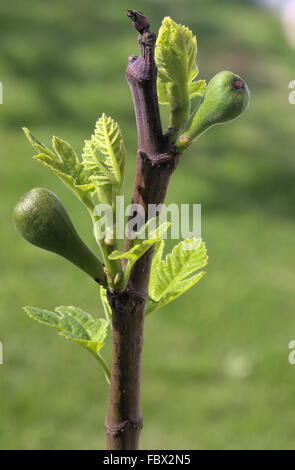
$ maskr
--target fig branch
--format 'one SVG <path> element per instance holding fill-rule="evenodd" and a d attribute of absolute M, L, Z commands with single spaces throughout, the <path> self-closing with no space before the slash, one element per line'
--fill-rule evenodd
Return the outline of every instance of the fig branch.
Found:
<path fill-rule="evenodd" d="M 137 449 L 139 440 L 140 431 L 143 423 L 140 402 L 141 360 L 146 300 L 148 296 L 149 277 L 153 251 L 152 246 L 134 265 L 131 272 L 127 288 L 123 293 L 109 290 L 108 298 L 112 311 L 113 326 L 112 331 L 112 355 L 109 408 L 106 420 L 107 449 Z M 175 145 L 171 145 L 167 136 L 163 135 L 157 96 L 157 71 L 154 59 L 154 53 L 156 38 L 155 34 L 150 31 L 147 18 L 140 13 L 130 9 L 127 14 L 132 20 L 134 27 L 139 31 L 140 57 L 130 56 L 126 76 L 132 92 L 136 118 L 138 138 L 138 144 L 137 163 L 132 202 L 142 206 L 146 215 L 149 204 L 158 204 L 164 201 L 165 196 L 170 177 L 176 167 L 178 160 L 178 155 L 175 150 Z M 129 249 L 129 242 L 128 237 L 125 241 L 125 251 Z"/>
<path fill-rule="evenodd" d="M 134 450 L 138 448 L 143 420 L 140 401 L 141 363 L 145 317 L 180 296 L 197 283 L 205 273 L 199 270 L 207 264 L 206 244 L 199 238 L 193 237 L 181 241 L 163 258 L 165 241 L 161 238 L 170 225 L 167 221 L 160 223 L 159 218 L 149 215 L 150 204 L 159 208 L 164 201 L 171 176 L 177 167 L 180 157 L 190 145 L 212 126 L 236 119 L 247 107 L 249 102 L 249 91 L 244 80 L 233 72 L 223 71 L 214 76 L 207 86 L 204 80 L 195 80 L 198 75 L 196 38 L 188 28 L 175 22 L 169 17 L 164 18 L 158 36 L 151 31 L 148 19 L 144 14 L 135 10 L 128 10 L 128 15 L 138 33 L 140 56 L 130 55 L 126 75 L 131 90 L 137 126 L 138 145 L 132 202 L 141 212 L 141 223 L 137 219 L 132 234 L 127 229 L 122 252 L 118 248 L 117 196 L 121 194 L 125 165 L 125 153 L 123 137 L 117 122 L 104 114 L 97 120 L 93 134 L 86 142 L 80 159 L 70 144 L 54 136 L 51 149 L 36 139 L 27 129 L 23 129 L 36 154 L 33 158 L 52 171 L 75 195 L 89 212 L 100 255 L 90 250 L 78 235 L 64 206 L 55 194 L 44 188 L 34 188 L 21 197 L 14 210 L 14 223 L 20 235 L 31 244 L 60 255 L 85 272 L 100 286 L 100 295 L 106 319 L 96 318 L 78 307 L 62 306 L 49 310 L 29 306 L 23 307 L 29 317 L 56 330 L 65 338 L 87 349 L 97 360 L 109 385 L 109 404 L 105 422 L 108 450 Z M 101 353 L 109 327 L 112 333 L 112 355 L 110 368 Z M 169 106 L 171 114 L 168 130 L 163 131 L 158 103 Z M 100 208 L 108 213 L 107 217 L 101 216 Z M 137 215 L 130 213 L 129 222 Z"/>

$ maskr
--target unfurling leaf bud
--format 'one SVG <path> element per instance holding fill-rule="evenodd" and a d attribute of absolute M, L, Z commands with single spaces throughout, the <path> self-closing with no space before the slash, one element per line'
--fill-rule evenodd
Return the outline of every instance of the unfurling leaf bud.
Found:
<path fill-rule="evenodd" d="M 193 113 L 185 125 L 184 130 L 177 143 L 177 149 L 181 152 L 185 150 L 191 143 L 212 126 L 234 120 L 240 116 L 243 111 L 247 108 L 250 100 L 250 92 L 244 80 L 234 73 L 227 71 L 223 71 L 214 76 L 209 83 L 204 96 L 200 104 Z"/>
<path fill-rule="evenodd" d="M 64 206 L 54 193 L 44 188 L 35 188 L 23 195 L 18 202 L 14 210 L 14 220 L 16 229 L 25 240 L 34 245 L 49 251 L 56 253 L 70 261 L 81 269 L 102 285 L 106 285 L 106 278 L 102 264 L 92 251 L 88 248 L 77 233 L 69 216 Z"/>

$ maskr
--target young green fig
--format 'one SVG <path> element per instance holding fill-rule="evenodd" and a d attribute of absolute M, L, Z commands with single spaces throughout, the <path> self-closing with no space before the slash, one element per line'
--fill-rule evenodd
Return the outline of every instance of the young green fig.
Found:
<path fill-rule="evenodd" d="M 250 100 L 250 92 L 245 82 L 240 76 L 228 71 L 222 71 L 215 75 L 208 84 L 207 88 L 202 100 L 185 125 L 183 132 L 177 143 L 177 147 L 178 151 L 182 152 L 190 145 L 192 141 L 196 139 L 207 130 L 211 127 L 217 124 L 221 124 L 238 118 L 247 107 Z"/>
<path fill-rule="evenodd" d="M 92 251 L 88 248 L 77 233 L 69 216 L 64 206 L 54 193 L 47 189 L 43 188 L 35 188 L 23 195 L 18 202 L 14 210 L 14 221 L 16 229 L 25 240 L 34 245 L 57 254 L 67 259 L 91 276 L 95 280 L 106 287 L 106 278 L 102 264 Z"/>

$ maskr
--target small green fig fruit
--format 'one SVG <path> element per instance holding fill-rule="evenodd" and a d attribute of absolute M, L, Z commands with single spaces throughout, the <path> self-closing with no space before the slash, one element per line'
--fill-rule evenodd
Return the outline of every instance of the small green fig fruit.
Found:
<path fill-rule="evenodd" d="M 191 142 L 197 138 L 212 126 L 234 120 L 241 115 L 248 105 L 250 100 L 250 92 L 245 82 L 240 76 L 228 71 L 222 71 L 213 77 L 209 83 L 203 98 L 200 104 L 190 117 L 185 126 L 182 134 L 177 145 L 178 150 L 182 151 L 189 146 Z"/>
<path fill-rule="evenodd" d="M 54 193 L 47 189 L 43 188 L 35 188 L 23 195 L 18 202 L 14 210 L 14 220 L 16 229 L 25 240 L 34 245 L 57 254 L 67 259 L 84 271 L 102 285 L 106 285 L 106 278 L 102 264 L 92 251 L 88 248 L 77 233 L 69 216 L 64 206 Z"/>

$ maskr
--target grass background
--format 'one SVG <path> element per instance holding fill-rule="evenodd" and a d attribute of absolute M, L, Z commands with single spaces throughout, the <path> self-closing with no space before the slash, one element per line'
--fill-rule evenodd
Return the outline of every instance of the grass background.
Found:
<path fill-rule="evenodd" d="M 295 449 L 295 368 L 288 363 L 288 344 L 295 336 L 294 291 L 294 217 L 295 195 L 294 127 L 295 107 L 288 103 L 288 84 L 294 77 L 294 51 L 287 46 L 279 21 L 273 14 L 245 1 L 190 0 L 126 1 L 65 0 L 37 1 L 11 0 L 0 5 L 0 79 L 4 85 L 4 104 L 0 106 L 0 197 L 1 225 L 0 339 L 4 348 L 4 365 L 0 367 L 0 449 L 82 449 L 105 448 L 104 424 L 108 396 L 102 373 L 88 353 L 28 319 L 20 307 L 27 304 L 51 309 L 57 305 L 76 305 L 99 316 L 103 315 L 96 286 L 87 277 L 60 258 L 28 245 L 15 232 L 12 221 L 13 206 L 23 193 L 35 186 L 49 187 L 63 200 L 83 238 L 95 249 L 90 221 L 82 206 L 52 174 L 32 160 L 32 150 L 20 130 L 25 125 L 45 143 L 55 134 L 71 142 L 78 153 L 82 151 L 83 139 L 88 138 L 98 116 L 104 111 L 119 121 L 127 146 L 127 172 L 124 193 L 128 200 L 134 175 L 136 146 L 135 122 L 129 88 L 124 77 L 127 57 L 138 51 L 135 34 L 126 16 L 126 8 L 137 8 L 147 13 L 155 32 L 165 14 L 191 27 L 198 37 L 200 78 L 208 79 L 221 69 L 233 70 L 246 78 L 252 94 L 252 104 L 243 118 L 229 125 L 213 128 L 182 158 L 169 190 L 167 202 L 202 203 L 202 232 L 210 254 L 207 275 L 197 287 L 161 311 L 153 314 L 146 322 L 143 364 L 142 404 L 145 420 L 141 448 L 234 449 Z M 109 341 L 105 352 L 109 356 Z"/>

